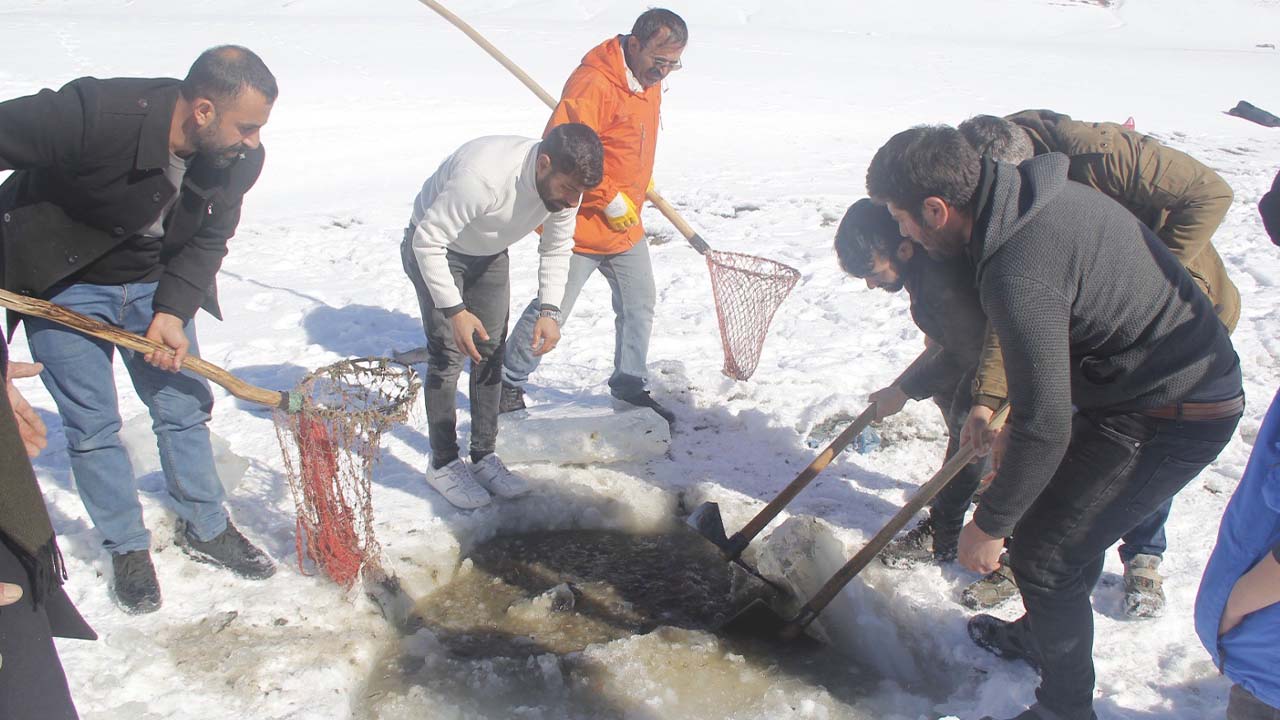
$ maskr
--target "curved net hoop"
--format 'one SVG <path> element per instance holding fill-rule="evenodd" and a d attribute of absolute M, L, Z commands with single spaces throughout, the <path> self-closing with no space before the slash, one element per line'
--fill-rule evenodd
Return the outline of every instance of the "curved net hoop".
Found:
<path fill-rule="evenodd" d="M 395 424 L 405 420 L 421 385 L 411 367 L 383 357 L 340 361 L 307 375 L 294 391 L 302 397 L 302 411 L 292 414 L 276 412 L 276 430 L 297 512 L 297 548 L 299 568 L 303 570 L 304 557 L 311 559 L 322 572 L 344 588 L 351 588 L 363 566 L 380 567 L 380 548 L 374 532 L 370 474 L 380 452 L 380 435 Z"/>
<path fill-rule="evenodd" d="M 739 380 L 746 380 L 755 372 L 769 325 L 777 309 L 800 278 L 800 271 L 781 263 L 752 255 L 712 250 L 706 255 L 716 307 L 724 354 L 723 374 Z"/>

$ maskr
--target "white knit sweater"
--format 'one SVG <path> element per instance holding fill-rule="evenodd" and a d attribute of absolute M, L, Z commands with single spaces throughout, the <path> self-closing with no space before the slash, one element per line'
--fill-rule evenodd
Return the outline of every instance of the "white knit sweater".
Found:
<path fill-rule="evenodd" d="M 496 255 L 540 226 L 544 226 L 539 245 L 539 301 L 559 307 L 562 302 L 573 244 L 577 206 L 555 213 L 548 211 L 537 190 L 535 171 L 540 141 L 516 136 L 492 136 L 475 139 L 459 147 L 425 182 L 415 202 L 411 222 L 415 230 L 412 241 L 413 250 L 436 307 L 443 309 L 463 304 L 462 296 L 447 267 L 446 250 L 472 256 Z"/>

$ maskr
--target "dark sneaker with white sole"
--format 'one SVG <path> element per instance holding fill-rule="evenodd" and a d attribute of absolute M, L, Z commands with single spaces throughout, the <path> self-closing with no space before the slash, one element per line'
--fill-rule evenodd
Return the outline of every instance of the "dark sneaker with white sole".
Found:
<path fill-rule="evenodd" d="M 626 393 L 613 393 L 614 403 L 614 408 L 626 410 L 631 406 L 651 409 L 670 424 L 675 424 L 675 414 L 653 399 L 647 389 L 634 392 Z"/>
<path fill-rule="evenodd" d="M 921 564 L 934 562 L 943 563 L 955 560 L 957 556 L 958 533 L 937 534 L 931 518 L 927 517 L 906 533 L 890 542 L 880 554 L 879 558 L 884 565 L 897 569 L 909 569 Z"/>
<path fill-rule="evenodd" d="M 243 578 L 258 580 L 271 577 L 277 568 L 268 556 L 244 537 L 228 519 L 226 530 L 208 541 L 200 541 L 188 533 L 184 523 L 179 520 L 175 542 L 187 555 L 198 561 L 224 568 Z"/>
<path fill-rule="evenodd" d="M 131 614 L 144 614 L 154 612 L 161 607 L 161 596 L 155 571 L 148 549 L 117 554 L 112 554 L 113 577 L 112 587 L 116 601 L 125 612 Z"/>

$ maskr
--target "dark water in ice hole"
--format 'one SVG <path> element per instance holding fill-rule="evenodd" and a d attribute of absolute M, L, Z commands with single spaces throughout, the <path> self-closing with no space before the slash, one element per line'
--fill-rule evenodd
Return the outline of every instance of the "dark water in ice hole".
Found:
<path fill-rule="evenodd" d="M 601 530 L 548 531 L 497 537 L 475 548 L 450 583 L 422 599 L 417 610 L 424 632 L 408 638 L 383 656 L 353 710 L 355 718 L 626 718 L 630 719 L 795 717 L 866 718 L 854 705 L 878 680 L 866 668 L 816 643 L 787 643 L 718 637 L 711 632 L 764 588 L 725 561 L 711 544 L 683 526 L 675 532 L 641 535 Z"/>

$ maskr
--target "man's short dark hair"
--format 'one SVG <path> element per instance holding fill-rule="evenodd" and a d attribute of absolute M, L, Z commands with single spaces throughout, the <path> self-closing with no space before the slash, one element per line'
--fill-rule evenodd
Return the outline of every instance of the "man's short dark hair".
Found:
<path fill-rule="evenodd" d="M 631 31 L 630 35 L 636 38 L 643 46 L 662 29 L 665 28 L 670 32 L 666 42 L 683 46 L 687 44 L 688 38 L 688 32 L 686 23 L 680 16 L 669 10 L 658 8 L 651 8 L 640 15 L 635 22 Z"/>
<path fill-rule="evenodd" d="M 600 139 L 594 130 L 585 124 L 577 123 L 566 123 L 553 127 L 540 144 L 539 152 L 548 156 L 555 171 L 572 176 L 585 187 L 593 188 L 601 182 L 603 175 L 603 149 Z"/>
<path fill-rule="evenodd" d="M 907 240 L 900 235 L 897 223 L 884 206 L 879 205 L 864 197 L 851 205 L 846 212 L 836 232 L 834 247 L 842 269 L 847 273 L 858 278 L 865 278 L 873 272 L 873 251 L 888 260 L 893 260 L 901 243 Z"/>
<path fill-rule="evenodd" d="M 980 155 L 986 155 L 999 162 L 1018 164 L 1034 156 L 1034 147 L 1025 129 L 1005 118 L 989 115 L 976 115 L 959 124 L 958 130 Z"/>
<path fill-rule="evenodd" d="M 276 79 L 258 55 L 244 47 L 233 45 L 223 45 L 206 50 L 195 60 L 181 86 L 182 95 L 189 101 L 202 97 L 210 99 L 216 104 L 233 101 L 248 87 L 261 93 L 269 103 L 274 103 L 279 94 Z"/>
<path fill-rule="evenodd" d="M 876 201 L 891 202 L 920 221 L 923 202 L 927 197 L 938 197 L 954 208 L 970 211 L 975 198 L 981 170 L 981 157 L 957 130 L 948 126 L 919 126 L 896 134 L 877 151 L 867 171 L 867 192 Z"/>

